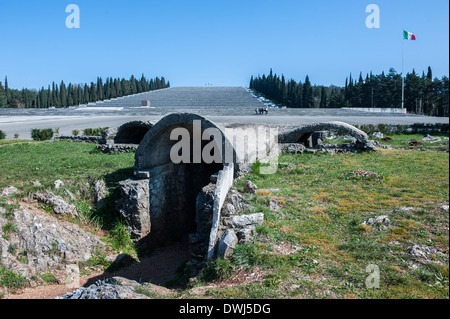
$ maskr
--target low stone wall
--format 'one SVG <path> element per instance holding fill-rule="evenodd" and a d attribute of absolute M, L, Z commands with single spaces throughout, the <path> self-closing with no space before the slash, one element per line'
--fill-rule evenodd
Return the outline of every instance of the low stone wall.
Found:
<path fill-rule="evenodd" d="M 127 153 L 136 151 L 139 145 L 135 144 L 98 144 L 96 148 L 106 154 L 123 153 Z"/>
<path fill-rule="evenodd" d="M 102 137 L 96 136 L 59 136 L 54 138 L 56 140 L 65 141 L 63 140 L 77 142 L 97 143 L 102 140 Z"/>
<path fill-rule="evenodd" d="M 234 180 L 234 165 L 231 163 L 224 166 L 224 169 L 219 172 L 217 179 L 214 197 L 213 216 L 212 224 L 210 234 L 207 255 L 207 259 L 211 260 L 214 255 L 215 248 L 218 240 L 217 236 L 221 214 L 221 210 L 229 191 L 233 184 Z"/>

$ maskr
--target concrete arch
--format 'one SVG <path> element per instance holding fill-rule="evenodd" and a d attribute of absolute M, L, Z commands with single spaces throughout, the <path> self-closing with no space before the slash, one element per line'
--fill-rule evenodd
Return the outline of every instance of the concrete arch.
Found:
<path fill-rule="evenodd" d="M 314 147 L 313 136 L 314 132 L 329 131 L 339 131 L 354 137 L 358 143 L 362 145 L 368 143 L 368 137 L 366 133 L 349 124 L 342 122 L 335 121 L 335 122 L 314 123 L 294 129 L 279 135 L 279 143 L 302 143 L 309 147 Z"/>
<path fill-rule="evenodd" d="M 147 170 L 151 168 L 170 161 L 170 149 L 178 142 L 170 140 L 170 134 L 174 128 L 186 128 L 192 137 L 195 133 L 193 131 L 194 122 L 200 124 L 200 131 L 202 134 L 205 130 L 214 129 L 221 134 L 221 145 L 217 145 L 217 149 L 220 153 L 222 163 L 237 163 L 236 170 L 241 162 L 232 143 L 232 139 L 227 134 L 225 129 L 219 125 L 199 115 L 187 113 L 175 113 L 167 116 L 158 121 L 144 137 L 141 142 L 136 152 L 135 159 L 135 170 Z M 204 142 L 206 145 L 209 141 Z"/>
<path fill-rule="evenodd" d="M 144 137 L 153 126 L 152 122 L 135 121 L 129 122 L 124 124 L 117 129 L 117 132 L 114 137 L 114 143 L 117 144 L 140 144 L 140 143 Z"/>
<path fill-rule="evenodd" d="M 217 175 L 224 167 L 226 163 L 225 152 L 221 150 L 226 148 L 234 154 L 234 150 L 223 129 L 214 123 L 198 115 L 183 113 L 179 113 L 166 116 L 154 125 L 144 137 L 135 154 L 135 178 L 145 179 L 148 186 L 148 209 L 150 228 L 147 235 L 144 239 L 149 246 L 157 246 L 171 241 L 184 240 L 197 231 L 196 200 L 198 195 L 204 187 L 210 184 L 213 175 Z M 171 139 L 171 131 L 182 128 L 189 132 L 190 143 L 199 142 L 202 150 L 205 144 L 215 143 L 223 162 L 206 163 L 201 157 L 199 163 L 193 160 L 194 155 L 192 150 L 189 162 L 174 163 L 170 155 L 172 148 L 180 141 Z M 198 132 L 202 135 L 207 129 L 213 129 L 222 137 L 216 142 L 215 138 L 210 140 L 196 141 Z"/>

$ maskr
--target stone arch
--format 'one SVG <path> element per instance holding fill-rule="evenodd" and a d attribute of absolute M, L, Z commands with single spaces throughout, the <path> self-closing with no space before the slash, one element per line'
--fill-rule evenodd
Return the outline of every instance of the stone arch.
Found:
<path fill-rule="evenodd" d="M 144 239 L 146 244 L 150 246 L 157 246 L 171 241 L 186 240 L 189 234 L 195 233 L 197 225 L 196 218 L 196 197 L 211 181 L 213 176 L 223 169 L 227 159 L 225 149 L 232 152 L 234 160 L 236 158 L 234 150 L 226 135 L 225 130 L 209 120 L 194 114 L 179 113 L 166 116 L 154 125 L 141 142 L 135 154 L 135 178 L 148 179 L 148 208 L 150 219 L 150 227 L 148 235 Z M 193 144 L 198 132 L 202 133 L 209 129 L 214 129 L 221 137 L 217 142 L 213 139 L 200 141 L 201 149 L 207 144 L 214 143 L 219 151 L 222 162 L 206 163 L 201 157 L 199 162 L 194 160 Z M 171 131 L 182 128 L 188 132 L 191 145 L 190 162 L 173 163 L 170 155 L 172 148 L 181 140 L 171 140 Z"/>
<path fill-rule="evenodd" d="M 114 143 L 117 144 L 140 144 L 140 143 L 144 137 L 153 126 L 153 124 L 149 122 L 138 121 L 129 122 L 124 124 L 118 128 L 116 135 L 114 137 Z"/>
<path fill-rule="evenodd" d="M 279 136 L 279 143 L 303 143 L 307 147 L 315 147 L 314 135 L 323 131 L 339 131 L 349 135 L 355 138 L 360 145 L 364 145 L 368 143 L 368 137 L 366 133 L 349 124 L 342 122 L 331 122 L 315 123 L 300 127 L 289 131 L 284 133 Z"/>

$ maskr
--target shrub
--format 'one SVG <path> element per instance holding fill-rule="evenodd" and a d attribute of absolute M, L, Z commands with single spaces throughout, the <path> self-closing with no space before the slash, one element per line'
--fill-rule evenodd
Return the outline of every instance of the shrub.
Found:
<path fill-rule="evenodd" d="M 80 132 L 79 130 L 72 130 L 72 135 L 75 136 L 79 136 Z"/>
<path fill-rule="evenodd" d="M 0 286 L 2 286 L 8 288 L 16 289 L 20 288 L 25 287 L 27 283 L 26 278 L 19 274 L 17 274 L 7 269 L 6 267 L 0 266 Z"/>
<path fill-rule="evenodd" d="M 83 129 L 83 135 L 86 136 L 101 136 L 103 132 L 107 130 L 109 128 L 107 127 L 103 128 L 91 128 Z"/>
<path fill-rule="evenodd" d="M 32 139 L 37 141 L 41 141 L 50 140 L 53 136 L 54 133 L 52 129 L 32 129 L 31 134 Z"/>
<path fill-rule="evenodd" d="M 208 263 L 206 268 L 200 273 L 200 278 L 205 281 L 211 281 L 215 280 L 222 281 L 228 279 L 233 274 L 234 270 L 231 262 L 227 259 L 222 258 L 218 258 Z"/>
<path fill-rule="evenodd" d="M 2 140 L 6 138 L 6 134 L 1 130 L 0 131 L 0 140 Z"/>

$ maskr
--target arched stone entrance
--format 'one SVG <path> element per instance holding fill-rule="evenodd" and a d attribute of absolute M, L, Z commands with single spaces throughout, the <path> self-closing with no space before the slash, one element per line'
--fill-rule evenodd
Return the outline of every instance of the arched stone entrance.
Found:
<path fill-rule="evenodd" d="M 147 230 L 141 233 L 141 240 L 150 246 L 158 246 L 164 243 L 182 240 L 187 240 L 188 235 L 196 232 L 198 221 L 196 217 L 196 197 L 211 180 L 211 176 L 216 174 L 224 168 L 225 158 L 225 148 L 234 153 L 233 149 L 223 129 L 205 118 L 192 114 L 171 114 L 158 122 L 145 136 L 136 152 L 135 159 L 135 178 L 140 179 L 144 186 L 148 188 L 148 197 L 143 197 L 142 201 L 148 201 L 148 219 L 149 227 L 143 227 Z M 183 137 L 173 133 L 182 130 L 188 138 L 190 152 L 187 161 L 176 163 L 173 159 L 173 150 Z M 219 160 L 211 163 L 197 153 L 212 143 L 213 153 L 219 152 Z M 204 133 L 213 131 L 217 134 L 209 139 L 204 139 Z"/>

